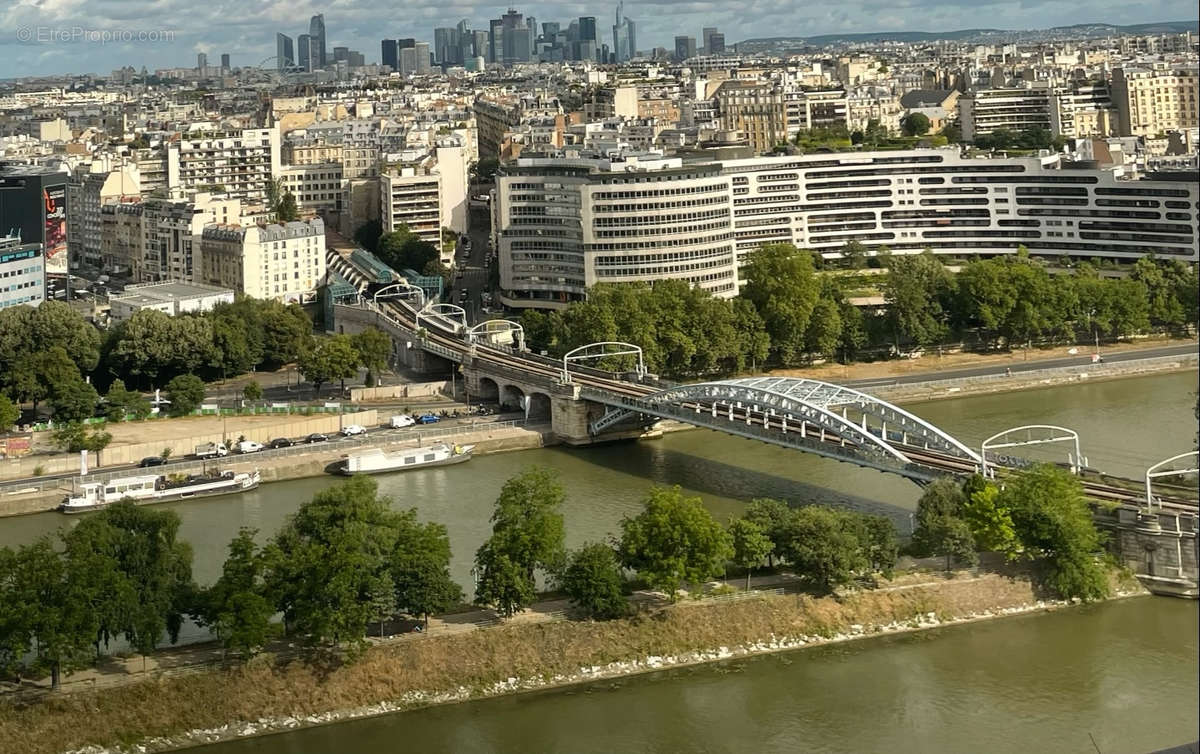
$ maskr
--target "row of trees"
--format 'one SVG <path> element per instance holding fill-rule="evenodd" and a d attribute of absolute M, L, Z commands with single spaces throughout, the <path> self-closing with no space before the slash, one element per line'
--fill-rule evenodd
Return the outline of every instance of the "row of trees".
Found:
<path fill-rule="evenodd" d="M 1066 471 L 1047 463 L 1009 477 L 1002 487 L 976 474 L 962 482 L 946 477 L 931 484 L 919 500 L 912 545 L 915 554 L 945 557 L 947 570 L 954 560 L 970 564 L 978 563 L 978 552 L 997 552 L 1012 560 L 1036 561 L 1047 586 L 1061 597 L 1086 601 L 1104 598 L 1109 591 L 1101 533 L 1097 530 L 1080 481 Z"/>
<path fill-rule="evenodd" d="M 1200 304 L 1197 267 L 1178 260 L 1140 259 L 1125 278 L 1102 277 L 1089 263 L 1053 272 L 1021 248 L 1016 255 L 967 262 L 955 276 L 933 254 L 893 255 L 881 247 L 873 258 L 887 268 L 885 274 L 870 278 L 880 287 L 885 305 L 868 311 L 848 303 L 846 293 L 855 278 L 817 271 L 820 256 L 785 244 L 766 245 L 751 255 L 743 273 L 746 281 L 738 297 L 731 300 L 716 299 L 677 280 L 629 286 L 596 286 L 587 300 L 563 312 L 526 312 L 521 321 L 534 348 L 558 355 L 583 344 L 618 339 L 642 345 L 650 370 L 681 377 L 734 372 L 768 361 L 787 368 L 830 357 L 846 361 L 867 350 L 927 347 L 953 340 L 969 339 L 987 348 L 1022 346 L 1039 341 L 1071 342 L 1122 337 L 1156 328 L 1175 330 L 1196 326 Z M 868 258 L 866 248 L 852 242 L 842 251 L 853 264 Z"/>
<path fill-rule="evenodd" d="M 99 331 L 65 303 L 49 300 L 37 308 L 13 307 L 0 311 L 0 395 L 7 404 L 50 404 L 56 422 L 77 422 L 95 416 L 100 397 L 95 386 L 108 387 L 100 412 L 112 421 L 149 416 L 152 407 L 140 391 L 165 386 L 172 414 L 189 414 L 204 398 L 205 380 L 298 362 L 302 371 L 316 386 L 355 375 L 359 367 L 367 368 L 369 381 L 374 384 L 390 358 L 391 343 L 386 334 L 373 328 L 354 336 L 314 337 L 311 323 L 301 307 L 243 297 L 234 303 L 219 305 L 208 313 L 173 316 L 154 310 L 140 311 L 102 336 Z M 0 411 L 0 419 L 6 419 L 8 411 Z"/>
<path fill-rule="evenodd" d="M 152 511 L 123 501 L 81 521 L 75 528 L 17 549 L 0 548 L 0 673 L 49 672 L 56 686 L 61 674 L 91 664 L 111 641 L 119 638 L 144 655 L 167 638 L 174 643 L 186 616 L 211 629 L 223 646 L 248 657 L 281 633 L 314 648 L 342 650 L 353 656 L 364 647 L 369 628 L 401 614 L 426 618 L 460 604 L 464 591 L 449 577 L 450 545 L 443 525 L 419 521 L 415 510 L 394 511 L 369 477 L 358 476 L 314 495 L 263 545 L 253 529 L 242 529 L 230 543 L 220 578 L 206 588 L 192 582 L 190 545 L 177 539 L 179 518 L 173 511 Z M 895 529 L 888 519 L 815 505 L 793 508 L 777 500 L 755 500 L 726 528 L 713 519 L 697 497 L 688 497 L 678 488 L 651 488 L 640 513 L 621 520 L 619 537 L 566 551 L 561 507 L 566 494 L 554 474 L 534 467 L 506 481 L 494 506 L 491 535 L 475 552 L 476 602 L 509 617 L 536 601 L 539 573 L 589 616 L 604 620 L 627 614 L 630 589 L 640 583 L 676 598 L 681 588 L 722 577 L 730 563 L 749 572 L 765 564 L 785 564 L 814 591 L 824 593 L 880 573 L 890 575 L 899 551 Z M 1108 592 L 1102 545 L 1077 479 L 1051 465 L 1013 474 L 1002 489 L 979 477 L 934 482 L 920 499 L 912 547 L 915 553 L 974 563 L 981 549 L 1036 562 L 1052 591 L 1066 598 L 1099 599 Z"/>
<path fill-rule="evenodd" d="M 507 481 L 492 516 L 493 533 L 476 553 L 475 570 L 479 577 L 475 600 L 507 617 L 531 605 L 537 596 L 537 573 L 542 573 L 547 583 L 556 584 L 575 605 L 594 618 L 612 618 L 626 613 L 630 572 L 636 580 L 675 599 L 681 588 L 724 576 L 729 563 L 746 569 L 748 586 L 750 571 L 770 560 L 786 563 L 815 590 L 826 592 L 874 572 L 891 573 L 898 551 L 895 529 L 887 519 L 819 506 L 795 508 L 776 500 L 757 500 L 750 503 L 745 516 L 725 527 L 712 518 L 698 497 L 686 497 L 679 488 L 652 488 L 645 498 L 642 513 L 622 520 L 619 537 L 610 542 L 591 542 L 572 552 L 565 550 L 561 506 L 566 494 L 552 473 L 535 467 Z"/>

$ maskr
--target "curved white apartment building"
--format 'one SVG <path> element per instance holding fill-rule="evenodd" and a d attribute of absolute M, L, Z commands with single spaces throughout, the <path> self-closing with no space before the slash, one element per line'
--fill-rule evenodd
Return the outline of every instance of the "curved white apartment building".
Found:
<path fill-rule="evenodd" d="M 731 180 L 716 162 L 684 166 L 679 158 L 626 161 L 530 158 L 505 166 L 497 177 L 493 226 L 499 252 L 502 302 L 516 307 L 554 307 L 582 299 L 587 288 L 598 283 L 682 278 L 719 296 L 733 296 L 737 290 L 737 258 L 734 241 Z"/>
<path fill-rule="evenodd" d="M 766 157 L 694 164 L 660 159 L 661 170 L 598 160 L 535 159 L 519 161 L 498 176 L 494 223 L 505 302 L 515 306 L 557 305 L 581 298 L 587 286 L 600 282 L 683 277 L 724 296 L 737 291 L 732 269 L 764 243 L 789 243 L 836 258 L 846 242 L 857 241 L 872 249 L 885 245 L 894 253 L 918 253 L 927 247 L 940 254 L 988 256 L 1013 252 L 1022 244 L 1034 255 L 1133 258 L 1148 254 L 1194 261 L 1200 259 L 1197 231 L 1200 191 L 1195 180 L 1116 180 L 1110 171 L 1062 168 L 1043 158 L 967 159 L 950 149 Z"/>

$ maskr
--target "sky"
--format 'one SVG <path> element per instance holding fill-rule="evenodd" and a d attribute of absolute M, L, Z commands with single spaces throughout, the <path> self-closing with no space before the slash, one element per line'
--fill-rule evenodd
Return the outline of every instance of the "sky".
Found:
<path fill-rule="evenodd" d="M 221 53 L 230 53 L 233 66 L 258 65 L 274 55 L 277 30 L 294 37 L 307 31 L 308 18 L 315 13 L 325 13 L 328 49 L 343 45 L 363 52 L 368 62 L 379 62 L 381 38 L 411 37 L 432 41 L 434 27 L 452 26 L 465 17 L 473 29 L 486 29 L 488 19 L 500 17 L 506 6 L 454 0 L 432 3 L 361 0 L 1 0 L 0 7 L 0 78 L 67 73 L 107 73 L 126 64 L 139 68 L 195 67 L 197 52 L 206 52 L 211 65 L 218 64 Z M 676 34 L 700 37 L 702 26 L 717 26 L 729 44 L 754 37 L 817 35 L 831 33 L 895 31 L 948 31 L 969 28 L 1031 29 L 1088 22 L 1125 24 L 1196 19 L 1196 0 L 1004 0 L 851 0 L 833 3 L 814 3 L 792 0 L 629 0 L 624 13 L 636 21 L 638 48 L 671 47 Z M 601 42 L 609 41 L 616 5 L 593 2 L 516 3 L 518 11 L 542 21 L 567 22 L 581 15 L 596 16 Z"/>

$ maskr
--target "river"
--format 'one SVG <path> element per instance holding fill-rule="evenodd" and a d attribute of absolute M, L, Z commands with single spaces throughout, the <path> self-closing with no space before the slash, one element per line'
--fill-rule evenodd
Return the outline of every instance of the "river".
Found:
<path fill-rule="evenodd" d="M 415 711 L 199 748 L 194 754 L 371 754 L 396 751 L 517 754 L 526 752 L 763 753 L 811 752 L 957 754 L 964 752 L 1057 752 L 1141 754 L 1197 739 L 1197 604 L 1168 598 L 1148 597 L 942 628 L 914 634 L 876 638 L 547 691 Z"/>
<path fill-rule="evenodd" d="M 746 751 L 1095 751 L 1087 735 L 1093 734 L 1101 752 L 1143 752 L 1197 738 L 1197 604 L 1163 598 L 1139 599 L 823 648 L 576 688 L 434 709 L 204 749 L 203 754 L 368 753 L 404 749 L 467 752 L 568 751 L 723 752 Z M 888 515 L 907 533 L 918 493 L 916 485 L 897 477 L 709 431 L 691 431 L 651 441 L 578 449 L 554 448 L 475 458 L 467 465 L 379 476 L 380 489 L 399 507 L 416 507 L 421 517 L 446 524 L 454 554 L 452 573 L 469 591 L 471 555 L 488 534 L 491 505 L 503 480 L 529 464 L 555 468 L 568 492 L 564 511 L 569 547 L 615 533 L 621 517 L 636 513 L 650 484 L 679 484 L 723 521 L 737 515 L 748 498 L 773 497 L 800 502 L 834 502 Z M 906 408 L 977 448 L 983 437 L 1027 423 L 1057 424 L 1077 430 L 1091 467 L 1135 478 L 1150 464 L 1191 448 L 1196 428 L 1192 410 L 1198 375 L 1189 372 L 911 404 Z M 240 526 L 254 526 L 265 539 L 307 498 L 336 480 L 321 478 L 271 484 L 245 495 L 163 506 L 181 514 L 181 537 L 194 544 L 196 581 L 207 584 L 218 576 L 226 545 Z M 0 520 L 0 545 L 25 543 L 74 521 L 55 512 Z M 1043 458 L 1066 460 L 1066 445 L 1040 450 Z M 198 628 L 188 626 L 183 639 L 200 639 Z"/>

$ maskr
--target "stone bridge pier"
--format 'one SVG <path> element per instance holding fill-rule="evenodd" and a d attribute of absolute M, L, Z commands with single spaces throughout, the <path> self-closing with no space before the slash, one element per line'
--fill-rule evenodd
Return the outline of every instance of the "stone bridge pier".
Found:
<path fill-rule="evenodd" d="M 1109 547 L 1119 562 L 1132 571 L 1147 590 L 1155 594 L 1195 599 L 1200 596 L 1200 567 L 1198 563 L 1198 517 L 1193 514 L 1156 510 L 1152 512 L 1125 507 L 1121 507 L 1111 511 L 1096 510 L 1096 523 L 1109 532 Z"/>

